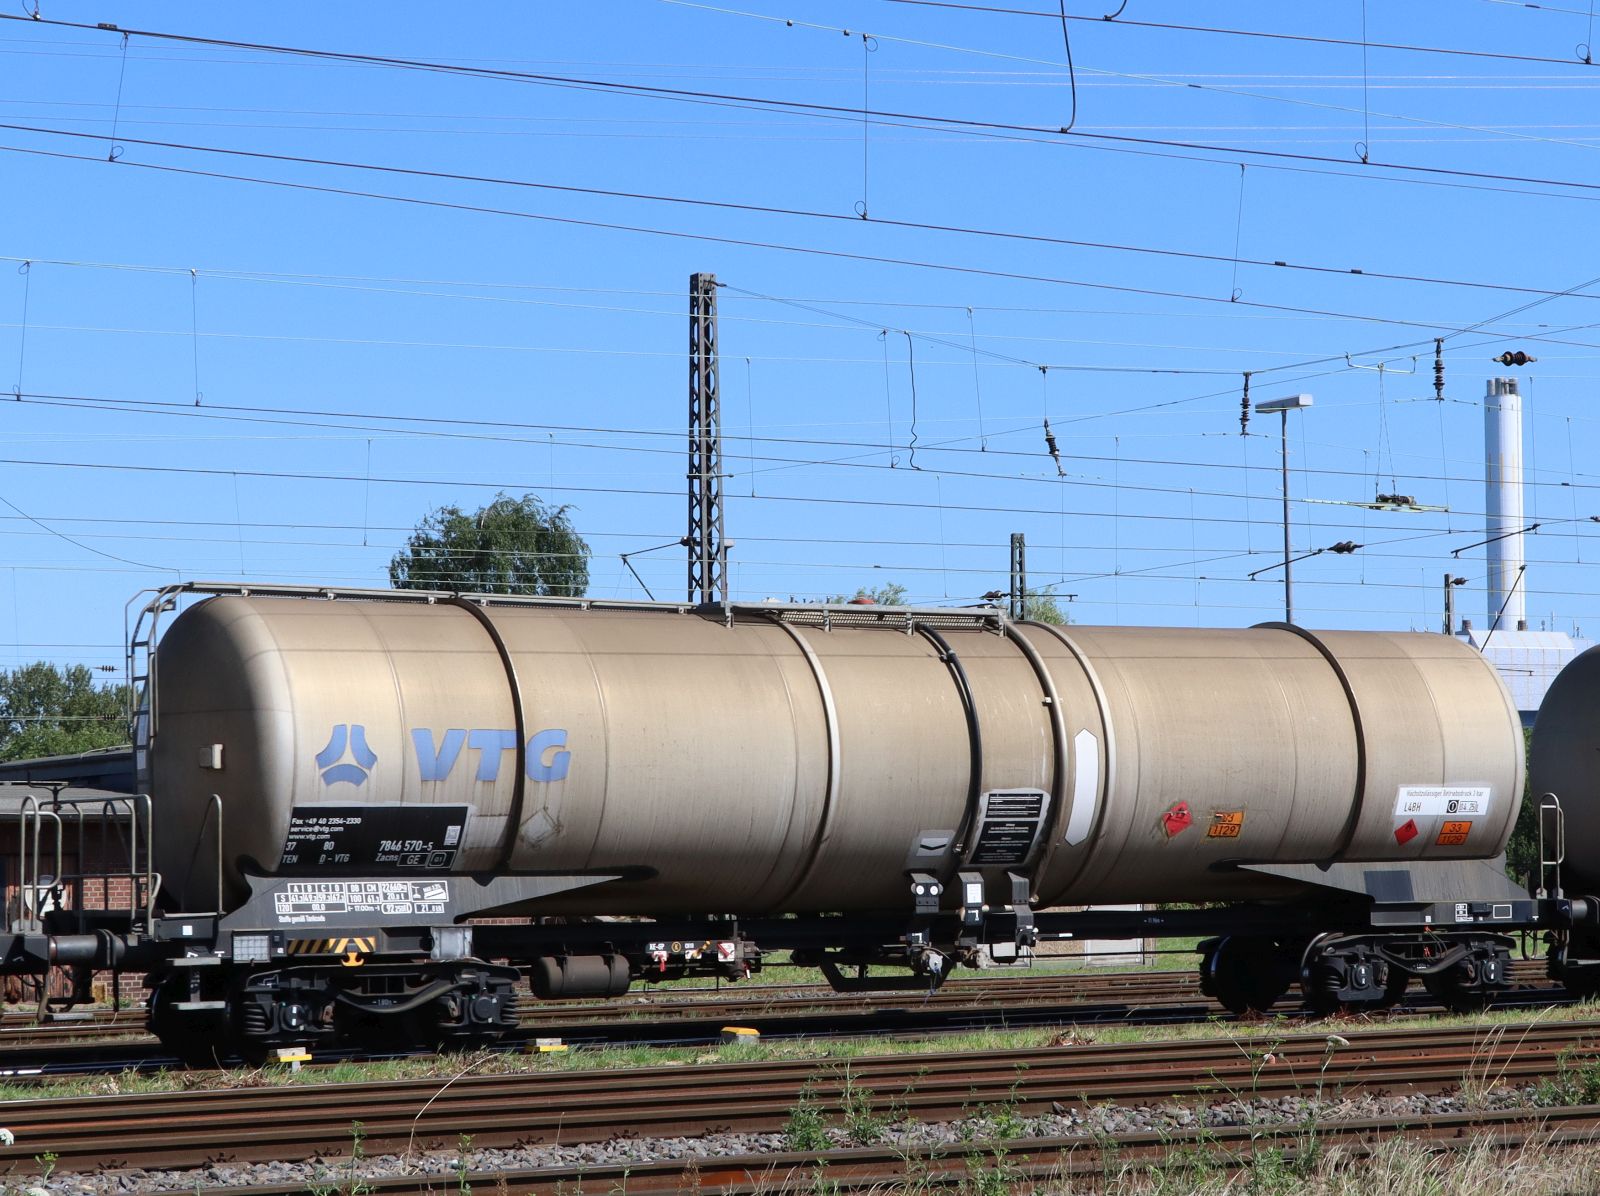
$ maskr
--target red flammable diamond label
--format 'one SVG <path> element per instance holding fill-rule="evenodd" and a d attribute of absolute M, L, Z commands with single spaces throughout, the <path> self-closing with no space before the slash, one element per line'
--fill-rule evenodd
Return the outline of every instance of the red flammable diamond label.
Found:
<path fill-rule="evenodd" d="M 1169 838 L 1188 828 L 1193 820 L 1189 805 L 1186 801 L 1179 801 L 1161 816 L 1165 831 Z"/>
<path fill-rule="evenodd" d="M 1394 836 L 1399 844 L 1405 845 L 1419 833 L 1418 828 L 1414 819 L 1409 819 L 1394 831 Z"/>

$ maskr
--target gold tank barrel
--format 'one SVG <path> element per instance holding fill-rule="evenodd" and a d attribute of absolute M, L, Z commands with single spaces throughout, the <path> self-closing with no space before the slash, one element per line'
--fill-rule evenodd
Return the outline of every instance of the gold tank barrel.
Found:
<path fill-rule="evenodd" d="M 1491 665 L 1452 637 L 1406 633 L 1311 632 L 1277 625 L 1235 630 L 1062 627 L 1011 623 L 995 612 L 738 606 L 722 611 L 562 602 L 222 596 L 192 606 L 169 627 L 157 651 L 148 769 L 162 828 L 157 864 L 176 895 L 209 905 L 216 887 L 212 793 L 222 797 L 224 884 L 237 896 L 244 872 L 314 877 L 621 873 L 624 879 L 549 902 L 547 912 L 634 914 L 895 910 L 909 907 L 909 873 L 976 871 L 997 886 L 1020 874 L 1038 904 L 1221 899 L 1281 892 L 1283 884 L 1236 865 L 1492 858 L 1505 848 L 1522 788 L 1522 739 L 1516 711 Z"/>

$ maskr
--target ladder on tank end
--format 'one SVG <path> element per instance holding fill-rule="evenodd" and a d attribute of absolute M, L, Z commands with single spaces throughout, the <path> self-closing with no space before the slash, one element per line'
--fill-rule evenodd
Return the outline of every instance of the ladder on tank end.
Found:
<path fill-rule="evenodd" d="M 1560 899 L 1564 896 L 1561 881 L 1561 870 L 1565 855 L 1565 838 L 1564 813 L 1558 797 L 1553 793 L 1546 793 L 1539 798 L 1538 815 L 1539 858 L 1538 885 L 1534 894 L 1537 899 Z"/>
<path fill-rule="evenodd" d="M 135 784 L 139 790 L 147 792 L 151 789 L 149 775 L 149 754 L 156 731 L 155 700 L 156 685 L 155 650 L 159 636 L 161 615 L 177 609 L 179 596 L 189 588 L 183 583 L 138 592 L 126 605 L 124 617 L 125 668 L 128 703 L 126 718 L 129 742 L 133 745 Z"/>

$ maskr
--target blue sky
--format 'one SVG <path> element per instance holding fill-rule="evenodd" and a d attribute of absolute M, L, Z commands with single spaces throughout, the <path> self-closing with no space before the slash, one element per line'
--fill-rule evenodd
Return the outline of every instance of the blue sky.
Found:
<path fill-rule="evenodd" d="M 1296 567 L 1297 614 L 1307 626 L 1434 629 L 1445 569 L 1467 577 L 1461 613 L 1482 612 L 1482 540 L 1483 386 L 1506 348 L 1539 357 L 1520 377 L 1528 406 L 1528 608 L 1533 627 L 1595 624 L 1597 299 L 1595 247 L 1600 123 L 1587 5 L 1535 9 L 1494 1 L 1189 5 L 1133 0 L 1116 22 L 1074 3 L 1068 77 L 1060 20 L 900 3 L 702 5 L 648 0 L 589 5 L 94 5 L 45 0 L 40 21 L 0 21 L 0 396 L 11 391 L 0 439 L 0 665 L 41 658 L 119 663 L 123 605 L 137 589 L 183 578 L 386 585 L 386 564 L 421 515 L 444 502 L 474 508 L 502 489 L 567 504 L 593 548 L 592 595 L 643 597 L 618 557 L 683 535 L 687 277 L 699 269 L 719 276 L 728 521 L 735 598 L 814 597 L 897 581 L 919 602 L 965 602 L 1006 583 L 1008 534 L 1025 532 L 1033 583 L 1056 587 L 1080 623 L 1242 626 L 1281 614 L 1280 553 L 1277 420 L 1238 420 L 1243 370 L 1257 399 L 1310 391 L 1315 406 L 1290 418 L 1296 551 L 1353 539 L 1366 547 Z M 101 22 L 159 33 L 406 59 L 446 71 L 100 31 Z M 633 559 L 658 598 L 683 596 L 681 549 Z M 1448 512 L 1375 512 L 1348 504 L 1397 490 Z M 1447 399 L 1433 401 L 1432 340 L 1446 337 Z M 1281 40 L 1149 27 L 1174 23 L 1294 35 Z M 1059 473 L 1042 436 L 1048 416 L 1062 455 Z"/>

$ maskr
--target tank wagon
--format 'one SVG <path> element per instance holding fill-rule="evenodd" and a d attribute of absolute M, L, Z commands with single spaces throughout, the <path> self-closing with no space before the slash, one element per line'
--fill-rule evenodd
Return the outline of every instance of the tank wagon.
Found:
<path fill-rule="evenodd" d="M 513 992 L 525 976 L 539 997 L 617 995 L 640 977 L 747 976 L 775 949 L 821 969 L 837 987 L 887 987 L 866 965 L 902 965 L 906 986 L 926 987 L 979 956 L 1025 958 L 1042 938 L 1205 934 L 1201 987 L 1232 1010 L 1264 1009 L 1297 983 L 1315 1007 L 1393 1003 L 1414 976 L 1456 1007 L 1485 1001 L 1503 982 L 1514 930 L 1570 927 L 1585 905 L 1512 887 L 1498 865 L 1522 797 L 1524 747 L 1517 713 L 1491 665 L 1452 636 L 1313 631 L 1282 624 L 1227 630 L 1061 627 L 1009 620 L 998 611 L 758 605 L 696 606 L 195 584 L 161 590 L 133 619 L 134 677 L 146 698 L 135 725 L 140 797 L 131 799 L 134 901 L 123 911 L 89 911 L 63 891 L 50 912 L 25 899 L 12 923 L 5 971 L 69 967 L 81 996 L 95 967 L 144 971 L 153 1029 L 189 1056 L 366 1035 L 439 1043 L 493 1036 L 511 1026 Z M 23 890 L 71 887 L 48 858 L 83 812 L 58 803 L 24 811 Z M 1200 908 L 1117 914 L 1052 910 L 1107 902 L 1194 903 Z"/>
<path fill-rule="evenodd" d="M 1536 892 L 1554 902 L 1573 907 L 1571 925 L 1551 935 L 1550 969 L 1568 989 L 1584 997 L 1600 996 L 1600 902 L 1592 894 L 1600 894 L 1600 766 L 1600 649 L 1590 648 L 1567 664 L 1547 691 L 1534 726 L 1529 753 L 1529 794 L 1538 802 L 1540 858 Z"/>

